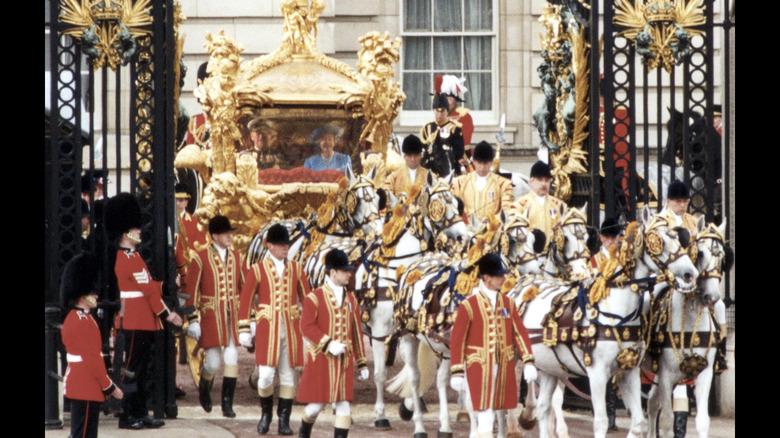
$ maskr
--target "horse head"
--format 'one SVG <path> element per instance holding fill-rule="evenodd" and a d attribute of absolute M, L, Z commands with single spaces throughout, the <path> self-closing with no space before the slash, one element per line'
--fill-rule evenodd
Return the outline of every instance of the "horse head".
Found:
<path fill-rule="evenodd" d="M 722 273 L 729 270 L 733 261 L 733 252 L 726 244 L 725 237 L 725 221 L 719 226 L 707 223 L 702 215 L 697 224 L 697 232 L 694 240 L 689 248 L 689 254 L 700 273 L 697 285 L 697 293 L 705 306 L 715 303 L 720 297 L 720 286 Z"/>
<path fill-rule="evenodd" d="M 579 208 L 570 208 L 552 230 L 553 234 L 549 248 L 550 258 L 555 264 L 558 272 L 564 272 L 567 278 L 572 280 L 583 278 L 589 274 L 590 270 L 588 262 L 590 257 L 590 252 L 587 245 L 588 236 L 586 220 L 587 216 L 587 203 Z"/>
<path fill-rule="evenodd" d="M 641 252 L 640 259 L 651 271 L 663 274 L 668 282 L 674 281 L 678 290 L 691 292 L 695 287 L 698 271 L 689 257 L 687 249 L 681 244 L 678 232 L 672 228 L 665 217 L 651 214 L 649 209 L 646 205 L 641 212 L 642 233 L 641 244 L 636 245 L 637 252 Z"/>
<path fill-rule="evenodd" d="M 507 257 L 511 263 L 515 266 L 520 274 L 537 274 L 542 272 L 542 268 L 538 258 L 538 255 L 534 248 L 535 236 L 531 230 L 526 213 L 525 215 L 512 215 L 504 216 L 502 211 L 504 227 L 505 232 L 509 242 L 509 247 Z"/>
<path fill-rule="evenodd" d="M 345 224 L 344 228 L 350 231 L 362 230 L 366 236 L 375 236 L 381 233 L 383 222 L 380 213 L 380 198 L 374 182 L 377 174 L 377 168 L 373 166 L 369 173 L 355 176 L 349 167 L 346 172 L 347 188 L 337 196 L 337 204 L 343 217 L 341 221 Z"/>
<path fill-rule="evenodd" d="M 457 198 L 452 194 L 451 185 L 453 174 L 443 179 L 437 178 L 429 171 L 426 181 L 423 185 L 416 202 L 419 207 L 424 230 L 436 239 L 437 243 L 444 239 L 454 241 L 457 247 L 463 248 L 469 240 L 471 235 L 459 211 Z"/>

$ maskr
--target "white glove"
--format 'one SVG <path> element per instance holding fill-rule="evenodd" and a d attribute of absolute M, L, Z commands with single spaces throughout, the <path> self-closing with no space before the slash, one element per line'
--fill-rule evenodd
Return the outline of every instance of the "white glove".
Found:
<path fill-rule="evenodd" d="M 538 372 L 536 368 L 533 364 L 528 364 L 524 366 L 523 373 L 526 382 L 530 384 L 532 382 L 536 381 L 538 377 Z"/>
<path fill-rule="evenodd" d="M 360 370 L 360 373 L 358 379 L 360 381 L 364 381 L 368 379 L 369 377 L 369 370 L 366 368 L 364 368 Z"/>
<path fill-rule="evenodd" d="M 256 333 L 256 322 L 254 321 L 253 320 L 250 324 L 250 332 L 252 337 L 255 337 Z"/>
<path fill-rule="evenodd" d="M 464 380 L 463 376 L 452 376 L 450 379 L 450 384 L 451 388 L 457 392 L 461 391 L 463 386 Z"/>
<path fill-rule="evenodd" d="M 246 332 L 242 332 L 240 333 L 239 334 L 239 341 L 240 345 L 241 345 L 248 348 L 252 346 L 252 341 L 253 337 L 250 333 Z"/>
<path fill-rule="evenodd" d="M 345 344 L 342 343 L 337 341 L 331 341 L 328 346 L 328 351 L 331 355 L 336 356 L 343 354 L 345 351 Z"/>
<path fill-rule="evenodd" d="M 189 323 L 187 331 L 187 335 L 191 338 L 197 341 L 201 336 L 201 328 L 198 322 L 194 321 Z"/>

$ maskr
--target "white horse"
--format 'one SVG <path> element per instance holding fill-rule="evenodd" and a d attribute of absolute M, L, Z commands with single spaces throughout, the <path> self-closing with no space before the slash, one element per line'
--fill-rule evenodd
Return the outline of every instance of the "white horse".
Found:
<path fill-rule="evenodd" d="M 397 331 L 397 322 L 394 316 L 394 303 L 397 269 L 406 267 L 434 248 L 445 248 L 456 251 L 469 240 L 470 234 L 458 211 L 457 202 L 450 190 L 450 181 L 446 179 L 437 180 L 430 172 L 429 177 L 424 185 L 412 188 L 409 194 L 401 196 L 399 202 L 393 209 L 392 217 L 388 220 L 379 239 L 373 242 L 365 251 L 355 275 L 355 289 L 361 303 L 363 318 L 371 338 L 374 361 L 374 380 L 377 390 L 377 397 L 374 409 L 376 416 L 375 427 L 380 430 L 391 429 L 390 423 L 385 413 L 384 392 L 387 379 L 386 360 L 391 359 L 395 352 L 388 352 L 388 344 L 395 345 L 391 336 Z"/>
<path fill-rule="evenodd" d="M 635 366 L 644 353 L 645 344 L 641 328 L 644 294 L 642 290 L 655 282 L 653 275 L 663 275 L 674 280 L 680 288 L 692 290 L 698 272 L 680 243 L 676 232 L 670 228 L 666 220 L 659 216 L 652 216 L 646 207 L 641 213 L 641 223 L 631 223 L 620 247 L 618 258 L 598 275 L 572 283 L 558 280 L 538 280 L 513 297 L 521 310 L 525 325 L 531 335 L 540 388 L 537 410 L 537 415 L 540 437 L 548 437 L 548 418 L 552 396 L 559 380 L 574 375 L 588 376 L 594 413 L 594 437 L 605 438 L 607 423 L 605 395 L 607 382 L 614 375 L 619 373 L 618 381 L 626 407 L 631 411 L 631 426 L 628 438 L 644 435 L 648 427 L 641 408 L 639 367 Z"/>
<path fill-rule="evenodd" d="M 713 224 L 706 225 L 703 215 L 698 222 L 695 240 L 695 262 L 700 274 L 695 294 L 675 288 L 665 288 L 654 301 L 652 323 L 651 345 L 643 363 L 644 370 L 656 373 L 656 382 L 647 406 L 650 423 L 650 437 L 656 437 L 656 428 L 670 436 L 672 410 L 671 401 L 672 388 L 683 378 L 693 378 L 695 382 L 695 395 L 697 404 L 696 427 L 699 438 L 708 436 L 710 421 L 708 410 L 709 393 L 712 380 L 716 346 L 723 332 L 717 323 L 711 307 L 720 297 L 720 285 L 722 272 L 730 269 L 725 255 L 727 249 L 724 238 L 725 222 L 718 227 Z"/>

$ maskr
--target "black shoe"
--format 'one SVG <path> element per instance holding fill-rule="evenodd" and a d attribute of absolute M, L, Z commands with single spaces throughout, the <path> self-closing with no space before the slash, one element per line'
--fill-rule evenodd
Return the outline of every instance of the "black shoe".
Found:
<path fill-rule="evenodd" d="M 257 429 L 258 433 L 262 435 L 268 433 L 272 419 L 273 399 L 273 395 L 266 397 L 261 397 L 260 400 L 262 412 L 261 418 L 257 425 Z"/>
<path fill-rule="evenodd" d="M 608 420 L 608 431 L 614 431 L 618 430 L 616 423 L 616 419 L 617 397 L 616 388 L 611 384 L 613 383 L 608 383 L 606 397 L 606 408 Z"/>
<path fill-rule="evenodd" d="M 301 438 L 310 438 L 312 429 L 314 423 L 307 423 L 306 421 L 302 421 L 301 428 L 300 428 L 298 437 Z"/>
<path fill-rule="evenodd" d="M 202 407 L 205 411 L 210 413 L 212 409 L 212 401 L 210 396 L 210 392 L 213 384 L 213 379 L 207 381 L 204 376 L 201 375 L 198 389 L 199 391 L 199 402 Z"/>
<path fill-rule="evenodd" d="M 124 429 L 139 430 L 144 428 L 144 424 L 142 420 L 137 418 L 129 417 L 124 418 L 120 417 L 118 424 L 119 429 Z"/>
<path fill-rule="evenodd" d="M 176 399 L 180 399 L 186 396 L 186 392 L 184 391 L 182 386 L 179 384 L 178 383 L 175 387 L 175 397 Z"/>
<path fill-rule="evenodd" d="M 334 438 L 346 438 L 348 437 L 349 429 L 334 428 Z"/>
<path fill-rule="evenodd" d="M 687 427 L 688 411 L 675 411 L 674 414 L 674 422 L 673 424 L 674 438 L 684 438 L 687 431 Z"/>
<path fill-rule="evenodd" d="M 237 379 L 236 377 L 225 377 L 223 380 L 221 401 L 223 416 L 230 418 L 234 418 L 237 416 L 233 410 L 233 405 L 234 395 Z"/>
<path fill-rule="evenodd" d="M 289 426 L 290 417 L 292 409 L 293 399 L 288 399 L 281 398 L 278 400 L 277 413 L 279 419 L 278 426 L 278 435 L 293 435 L 294 432 Z"/>
<path fill-rule="evenodd" d="M 161 419 L 157 419 L 153 418 L 150 416 L 146 416 L 140 420 L 142 421 L 142 422 L 145 428 L 153 429 L 158 428 L 159 428 L 165 425 L 165 422 Z"/>

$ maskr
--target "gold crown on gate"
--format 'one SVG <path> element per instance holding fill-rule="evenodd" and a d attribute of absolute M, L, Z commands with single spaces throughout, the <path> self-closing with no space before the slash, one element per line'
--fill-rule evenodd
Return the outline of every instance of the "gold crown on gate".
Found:
<path fill-rule="evenodd" d="M 652 0 L 644 6 L 643 11 L 645 18 L 648 23 L 667 22 L 672 22 L 676 21 L 676 12 L 674 3 L 668 0 Z"/>

